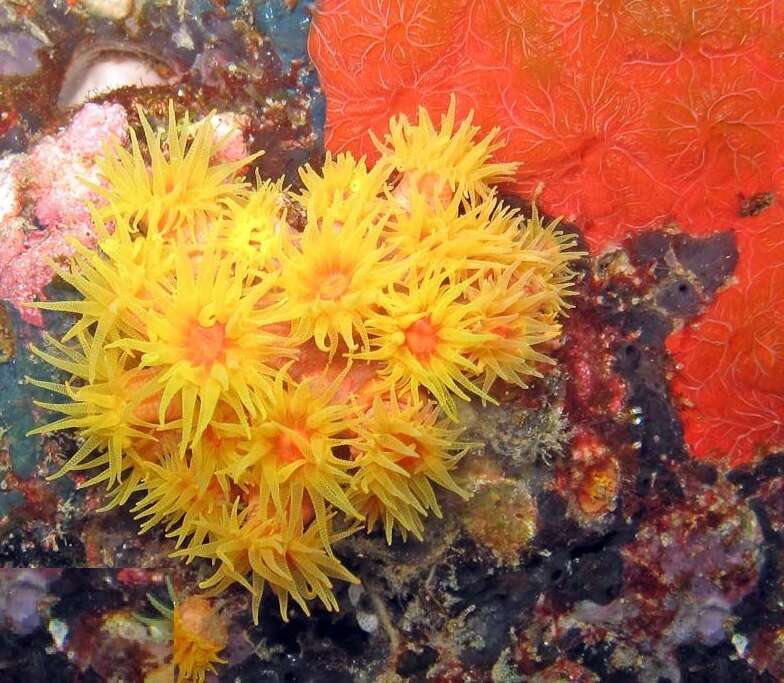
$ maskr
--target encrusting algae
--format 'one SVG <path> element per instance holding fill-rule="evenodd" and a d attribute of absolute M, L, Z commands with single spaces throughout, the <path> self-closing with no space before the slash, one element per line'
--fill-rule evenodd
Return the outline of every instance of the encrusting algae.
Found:
<path fill-rule="evenodd" d="M 309 614 L 309 601 L 318 598 L 327 610 L 338 609 L 332 581 L 357 581 L 336 556 L 332 546 L 364 525 L 370 531 L 380 523 L 390 544 L 395 531 L 422 539 L 427 514 L 440 515 L 438 488 L 467 496 L 450 474 L 472 445 L 460 441 L 456 403 L 474 396 L 488 402 L 496 379 L 522 385 L 550 361 L 544 350 L 558 335 L 573 276 L 574 240 L 536 215 L 527 218 L 501 203 L 493 186 L 514 175 L 515 165 L 491 162 L 498 131 L 481 138 L 469 119 L 456 126 L 454 98 L 438 129 L 423 109 L 415 123 L 395 117 L 372 168 L 348 154 L 328 155 L 322 170 L 301 169 L 303 189 L 292 193 L 279 181 L 244 182 L 239 174 L 256 156 L 229 164 L 213 161 L 220 146 L 209 125 L 178 122 L 171 103 L 167 131 L 158 133 L 140 111 L 144 139 L 131 135 L 131 150 L 107 149 L 102 163 L 101 206 L 92 210 L 99 245 L 93 250 L 78 246 L 69 266 L 56 272 L 79 293 L 75 300 L 32 305 L 74 314 L 72 328 L 34 353 L 69 376 L 64 383 L 29 381 L 64 398 L 63 402 L 38 404 L 63 416 L 33 433 L 75 429 L 82 440 L 80 448 L 54 477 L 82 472 L 81 486 L 105 485 L 107 509 L 128 503 L 143 532 L 160 525 L 176 543 L 175 557 L 210 559 L 214 573 L 200 585 L 213 596 L 237 582 L 251 593 L 254 622 L 266 586 L 277 596 L 284 621 L 291 599 Z M 287 220 L 294 213 L 307 217 L 300 231 Z"/>

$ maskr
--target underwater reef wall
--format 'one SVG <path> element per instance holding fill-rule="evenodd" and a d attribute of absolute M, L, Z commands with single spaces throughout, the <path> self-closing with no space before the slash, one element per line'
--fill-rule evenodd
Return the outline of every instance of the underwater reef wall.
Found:
<path fill-rule="evenodd" d="M 299 682 L 776 681 L 784 677 L 784 366 L 782 362 L 784 262 L 781 135 L 784 124 L 784 6 L 769 0 L 633 0 L 626 2 L 519 0 L 120 0 L 54 0 L 50 4 L 15 0 L 0 7 L 0 566 L 0 676 L 58 681 L 170 681 L 176 656 L 181 676 L 198 680 Z M 560 337 L 546 346 L 550 363 L 525 388 L 497 381 L 490 392 L 498 404 L 457 401 L 455 427 L 473 448 L 449 473 L 466 498 L 445 491 L 417 538 L 387 540 L 382 525 L 333 543 L 336 560 L 360 582 L 331 585 L 338 611 L 287 605 L 283 619 L 274 593 L 259 600 L 259 624 L 253 624 L 251 591 L 237 586 L 207 597 L 197 587 L 219 567 L 231 575 L 232 561 L 170 559 L 175 543 L 163 521 L 142 534 L 127 507 L 100 511 L 108 499 L 85 471 L 47 480 L 79 453 L 85 441 L 72 431 L 25 436 L 53 418 L 33 401 L 51 401 L 51 394 L 24 382 L 26 377 L 69 383 L 31 351 L 47 348 L 44 331 L 60 339 L 76 320 L 60 312 L 22 307 L 24 300 L 74 301 L 79 294 L 54 272 L 67 266 L 75 250 L 71 236 L 93 251 L 99 239 L 87 204 L 101 197 L 80 181 L 97 179 L 105 140 L 126 147 L 130 129 L 140 130 L 139 104 L 158 132 L 163 156 L 171 153 L 165 131 L 169 101 L 222 139 L 212 163 L 230 163 L 264 149 L 238 179 L 285 177 L 294 196 L 323 172 L 325 147 L 378 159 L 371 131 L 382 139 L 394 114 L 416 120 L 423 105 L 437 128 L 455 95 L 457 124 L 472 110 L 483 135 L 500 128 L 492 162 L 521 164 L 498 198 L 528 219 L 536 203 L 585 254 L 571 264 L 577 274 Z M 467 254 L 468 242 L 455 239 L 432 260 Z M 293 230 L 304 229 L 304 216 L 291 211 Z M 428 341 L 420 325 L 411 343 Z"/>

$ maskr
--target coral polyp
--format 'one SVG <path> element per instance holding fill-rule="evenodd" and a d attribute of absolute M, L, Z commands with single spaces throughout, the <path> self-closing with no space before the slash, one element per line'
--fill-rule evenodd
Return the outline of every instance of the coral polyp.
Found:
<path fill-rule="evenodd" d="M 369 320 L 373 351 L 357 354 L 359 358 L 380 361 L 383 365 L 380 376 L 384 388 L 397 391 L 417 403 L 421 389 L 427 389 L 450 417 L 457 419 L 455 397 L 468 400 L 471 393 L 487 400 L 491 397 L 472 381 L 480 372 L 470 357 L 471 351 L 492 338 L 489 334 L 474 331 L 478 318 L 478 309 L 464 296 L 475 278 L 459 281 L 453 273 L 438 269 L 429 269 L 423 274 L 414 272 L 398 286 L 389 288 L 384 294 L 380 311 Z"/>
<path fill-rule="evenodd" d="M 280 257 L 283 241 L 290 231 L 286 218 L 288 204 L 282 181 L 258 180 L 256 188 L 245 195 L 232 198 L 229 203 L 229 211 L 221 222 L 222 227 L 219 231 L 219 240 L 227 252 L 237 255 L 242 261 L 261 270 L 272 267 L 276 259 Z"/>
<path fill-rule="evenodd" d="M 35 429 L 30 434 L 47 433 L 64 429 L 77 429 L 83 438 L 83 443 L 69 461 L 55 476 L 60 476 L 70 471 L 105 465 L 108 486 L 119 482 L 127 465 L 127 456 L 133 452 L 134 444 L 140 444 L 150 437 L 150 430 L 154 425 L 147 423 L 139 413 L 139 409 L 144 400 L 156 391 L 141 367 L 133 367 L 128 355 L 116 349 L 106 349 L 98 358 L 93 371 L 88 360 L 95 341 L 87 332 L 81 332 L 77 344 L 68 345 L 48 337 L 53 354 L 32 346 L 32 351 L 41 359 L 70 375 L 71 381 L 62 384 L 30 380 L 33 384 L 68 398 L 70 402 L 60 403 L 37 402 L 37 406 L 62 413 L 64 417 Z M 88 460 L 96 451 L 100 454 L 93 460 Z"/>
<path fill-rule="evenodd" d="M 482 139 L 475 139 L 481 128 L 472 125 L 473 111 L 456 126 L 456 99 L 453 95 L 448 109 L 437 130 L 425 107 L 420 107 L 417 122 L 412 124 L 404 114 L 391 120 L 389 130 L 383 141 L 373 138 L 382 159 L 403 175 L 398 194 L 402 196 L 423 193 L 431 200 L 448 200 L 458 191 L 472 198 L 485 197 L 490 191 L 491 185 L 512 179 L 517 167 L 515 163 L 497 163 L 492 161 L 492 154 L 504 146 L 497 138 L 501 130 L 494 128 Z"/>
<path fill-rule="evenodd" d="M 216 664 L 227 663 L 220 655 L 228 643 L 228 630 L 224 618 L 215 608 L 211 600 L 202 595 L 196 594 L 181 598 L 176 595 L 171 581 L 167 581 L 169 605 L 148 593 L 150 604 L 158 611 L 158 616 L 152 617 L 137 614 L 137 619 L 170 641 L 172 645 L 172 660 L 166 671 L 168 680 L 174 680 L 173 674 L 177 673 L 177 682 L 190 681 L 203 683 L 209 672 L 216 673 Z"/>
<path fill-rule="evenodd" d="M 290 311 L 297 322 L 295 333 L 313 338 L 319 350 L 335 353 L 339 341 L 352 350 L 357 347 L 357 337 L 364 348 L 368 348 L 368 335 L 365 322 L 376 308 L 380 292 L 390 286 L 406 272 L 407 265 L 403 260 L 389 258 L 393 247 L 380 241 L 385 217 L 378 212 L 362 217 L 362 207 L 358 204 L 358 209 L 335 214 L 328 206 L 326 213 L 317 218 L 311 215 L 302 233 L 285 253 L 282 262 L 280 285 L 286 310 Z"/>
<path fill-rule="evenodd" d="M 178 238 L 172 274 L 173 284 L 166 282 L 157 283 L 150 295 L 145 313 L 145 335 L 141 338 L 126 338 L 113 343 L 138 355 L 140 366 L 157 370 L 162 393 L 159 409 L 160 426 L 169 425 L 168 410 L 173 407 L 178 418 L 175 422 L 181 433 L 182 449 L 197 442 L 211 421 L 219 403 L 228 405 L 244 428 L 261 410 L 259 393 L 271 386 L 275 363 L 292 356 L 294 341 L 280 336 L 270 327 L 287 319 L 278 304 L 262 305 L 269 296 L 274 283 L 273 275 L 261 277 L 247 266 L 208 244 L 195 247 Z"/>
<path fill-rule="evenodd" d="M 304 187 L 294 198 L 307 210 L 308 216 L 318 220 L 326 215 L 331 215 L 335 221 L 342 221 L 349 213 L 361 219 L 378 208 L 381 203 L 380 198 L 388 188 L 389 168 L 383 164 L 378 164 L 368 169 L 364 158 L 357 160 L 348 151 L 334 156 L 327 152 L 322 168 L 318 171 L 307 165 L 300 170 L 300 178 Z"/>
<path fill-rule="evenodd" d="M 401 404 L 392 393 L 387 401 L 377 396 L 372 406 L 357 424 L 357 438 L 352 444 L 355 454 L 356 469 L 352 483 L 352 495 L 365 518 L 367 527 L 370 531 L 380 522 L 384 529 L 387 542 L 392 543 L 393 530 L 397 528 L 403 537 L 410 533 L 421 540 L 424 533 L 424 519 L 429 511 L 441 518 L 441 512 L 433 485 L 449 490 L 463 498 L 469 497 L 450 474 L 473 444 L 460 442 L 461 430 L 456 429 L 440 417 L 438 409 L 432 404 Z"/>
<path fill-rule="evenodd" d="M 209 119 L 197 124 L 176 118 L 171 104 L 165 132 L 158 132 L 141 112 L 143 139 L 131 133 L 131 150 L 107 149 L 101 167 L 101 205 L 93 210 L 97 248 L 78 247 L 69 265 L 57 271 L 76 292 L 69 301 L 34 304 L 74 316 L 68 332 L 35 353 L 65 376 L 61 382 L 31 380 L 37 387 L 58 394 L 63 401 L 38 404 L 63 416 L 34 433 L 74 430 L 83 442 L 55 476 L 76 474 L 82 486 L 105 486 L 106 509 L 127 504 L 144 533 L 159 529 L 172 541 L 173 555 L 191 563 L 203 558 L 214 565 L 199 586 L 212 597 L 237 583 L 249 592 L 253 618 L 257 621 L 267 586 L 276 597 L 284 620 L 293 601 L 307 613 L 315 598 L 327 609 L 338 609 L 335 582 L 358 581 L 340 560 L 338 543 L 364 526 L 370 531 L 380 524 L 388 543 L 397 535 L 424 538 L 428 515 L 441 516 L 440 494 L 467 497 L 456 468 L 473 446 L 462 438 L 458 405 L 474 397 L 491 402 L 497 380 L 522 385 L 552 363 L 546 352 L 558 337 L 573 278 L 574 238 L 534 214 L 527 218 L 503 204 L 491 185 L 510 176 L 514 165 L 493 163 L 496 132 L 480 139 L 469 119 L 456 123 L 454 102 L 438 129 L 423 110 L 417 123 L 394 119 L 379 162 L 371 168 L 349 156 L 328 157 L 321 172 L 306 167 L 299 192 L 257 177 L 255 189 L 238 174 L 254 157 L 226 164 L 215 160 L 217 144 Z M 217 659 L 217 649 L 201 662 L 194 649 L 180 669 L 194 673 Z"/>
<path fill-rule="evenodd" d="M 288 608 L 290 599 L 297 603 L 307 615 L 311 615 L 307 601 L 318 598 L 326 610 L 338 610 L 338 605 L 332 582 L 333 578 L 357 584 L 358 579 L 346 569 L 330 550 L 330 545 L 342 539 L 351 531 L 334 531 L 331 516 L 327 523 L 327 545 L 323 540 L 316 525 L 308 522 L 301 505 L 303 488 L 295 486 L 285 513 L 266 510 L 253 500 L 240 511 L 238 497 L 231 508 L 223 506 L 220 514 L 204 524 L 210 539 L 173 553 L 175 557 L 218 559 L 218 565 L 211 576 L 199 584 L 202 589 L 218 594 L 236 582 L 252 593 L 252 611 L 254 622 L 258 622 L 260 605 L 265 588 L 269 586 L 278 599 L 281 619 L 288 621 Z"/>
<path fill-rule="evenodd" d="M 230 162 L 214 163 L 215 152 L 220 148 L 221 140 L 216 140 L 216 131 L 209 117 L 200 125 L 192 126 L 187 114 L 178 122 L 171 101 L 164 145 L 162 133 L 153 130 L 144 112 L 138 111 L 147 150 L 147 158 L 143 155 L 138 137 L 134 130 L 130 129 L 131 151 L 118 147 L 108 150 L 99 164 L 100 173 L 109 181 L 107 186 L 95 186 L 95 190 L 108 202 L 104 215 L 111 218 L 121 217 L 135 228 L 165 232 L 185 227 L 193 229 L 206 225 L 221 216 L 228 200 L 235 197 L 246 187 L 246 183 L 236 179 L 236 173 L 258 155 Z"/>
<path fill-rule="evenodd" d="M 353 463 L 336 455 L 337 448 L 347 443 L 344 436 L 351 425 L 349 405 L 333 402 L 334 390 L 317 390 L 312 381 L 294 382 L 281 370 L 267 399 L 266 418 L 254 425 L 248 439 L 239 445 L 240 458 L 228 469 L 234 481 L 257 487 L 260 509 L 267 509 L 270 505 L 281 515 L 292 500 L 306 496 L 325 546 L 329 546 L 328 522 L 330 505 L 349 517 L 359 517 L 345 493 Z"/>

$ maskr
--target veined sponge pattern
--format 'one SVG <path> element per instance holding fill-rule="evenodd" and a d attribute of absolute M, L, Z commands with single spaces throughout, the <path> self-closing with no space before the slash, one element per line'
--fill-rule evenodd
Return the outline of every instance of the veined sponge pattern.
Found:
<path fill-rule="evenodd" d="M 174 544 L 174 557 L 210 560 L 214 572 L 199 585 L 213 595 L 236 583 L 250 591 L 254 622 L 266 587 L 277 596 L 284 621 L 291 600 L 308 613 L 311 599 L 337 610 L 333 581 L 358 581 L 334 553 L 334 544 L 362 528 L 382 527 L 389 544 L 395 535 L 423 538 L 427 515 L 440 516 L 439 489 L 467 496 L 452 474 L 472 445 L 461 438 L 457 404 L 473 397 L 491 402 L 497 380 L 522 386 L 553 362 L 547 355 L 560 334 L 578 256 L 573 237 L 537 216 L 525 217 L 500 201 L 495 185 L 513 176 L 514 164 L 494 162 L 498 131 L 480 137 L 470 118 L 456 122 L 454 101 L 438 128 L 423 109 L 414 123 L 402 116 L 391 120 L 389 135 L 376 141 L 381 157 L 372 167 L 348 154 L 327 155 L 321 170 L 302 168 L 300 191 L 284 188 L 282 181 L 244 182 L 242 174 L 256 155 L 229 164 L 216 159 L 222 143 L 210 126 L 176 116 L 171 102 L 167 124 L 156 130 L 140 110 L 142 136 L 131 130 L 130 149 L 107 148 L 101 163 L 100 206 L 92 208 L 98 248 L 75 245 L 76 255 L 57 274 L 79 294 L 73 300 L 32 304 L 73 315 L 69 330 L 34 353 L 69 377 L 62 383 L 29 380 L 62 400 L 37 404 L 62 416 L 33 433 L 76 430 L 81 446 L 54 476 L 75 475 L 81 485 L 106 488 L 104 510 L 127 504 L 144 532 L 161 525 Z"/>

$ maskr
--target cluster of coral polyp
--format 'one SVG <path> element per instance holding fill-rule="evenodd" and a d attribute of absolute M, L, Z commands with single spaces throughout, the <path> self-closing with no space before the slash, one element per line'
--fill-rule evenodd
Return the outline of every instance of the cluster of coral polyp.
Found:
<path fill-rule="evenodd" d="M 251 592 L 254 620 L 266 585 L 277 595 L 284 620 L 290 598 L 308 612 L 308 601 L 318 597 L 327 609 L 337 609 L 332 580 L 357 581 L 333 553 L 333 544 L 364 525 L 370 531 L 380 522 L 390 543 L 395 531 L 421 538 L 426 515 L 441 515 L 435 489 L 466 495 L 451 473 L 470 446 L 459 438 L 456 399 L 490 401 L 495 380 L 522 385 L 550 361 L 544 353 L 556 338 L 571 281 L 572 239 L 535 215 L 527 219 L 500 202 L 492 185 L 508 177 L 515 167 L 492 162 L 495 132 L 481 139 L 469 120 L 456 124 L 453 106 L 437 128 L 423 110 L 417 122 L 393 120 L 373 168 L 347 154 L 326 158 L 322 170 L 302 169 L 302 191 L 284 190 L 282 181 L 242 182 L 239 174 L 253 159 L 218 164 L 213 128 L 176 119 L 171 105 L 167 130 L 155 131 L 142 113 L 143 140 L 131 132 L 131 147 L 108 149 L 100 165 L 102 206 L 93 210 L 98 249 L 81 248 L 59 275 L 81 295 L 72 300 L 37 305 L 75 315 L 69 331 L 36 355 L 71 376 L 62 384 L 30 380 L 66 400 L 38 405 L 64 415 L 36 432 L 77 429 L 82 445 L 55 476 L 74 472 L 84 486 L 101 485 L 107 488 L 107 509 L 128 503 L 144 532 L 161 524 L 176 544 L 175 557 L 211 559 L 215 571 L 200 587 L 216 593 L 237 582 Z"/>
<path fill-rule="evenodd" d="M 421 104 L 433 112 L 444 111 L 450 90 L 472 106 L 481 125 L 500 127 L 509 144 L 499 155 L 524 159 L 513 187 L 526 198 L 540 187 L 539 203 L 549 214 L 564 215 L 581 229 L 588 245 L 598 254 L 639 231 L 676 226 L 693 236 L 733 229 L 738 239 L 739 259 L 735 280 L 701 319 L 674 334 L 668 342 L 677 369 L 671 384 L 691 455 L 727 467 L 751 462 L 784 448 L 784 299 L 780 294 L 784 277 L 784 147 L 776 142 L 784 135 L 784 2 L 767 0 L 634 0 L 606 2 L 579 0 L 443 0 L 380 3 L 363 0 L 320 0 L 309 36 L 309 47 L 327 102 L 325 139 L 330 150 L 375 154 L 368 130 L 382 130 L 391 114 L 411 113 Z"/>

